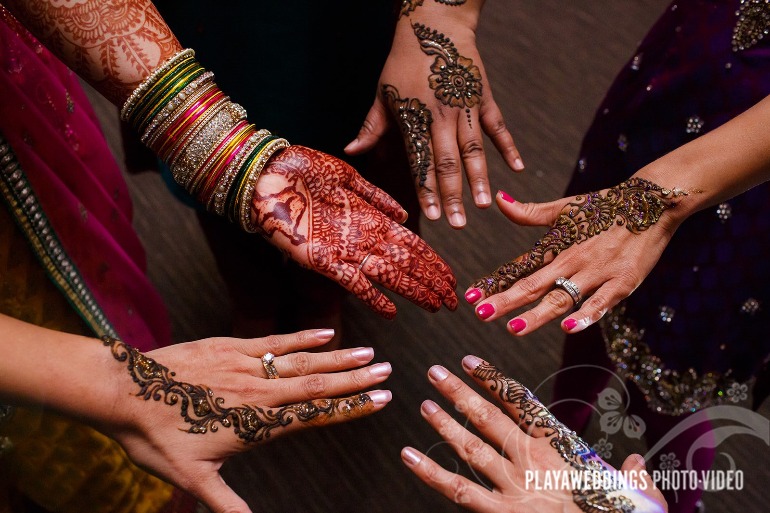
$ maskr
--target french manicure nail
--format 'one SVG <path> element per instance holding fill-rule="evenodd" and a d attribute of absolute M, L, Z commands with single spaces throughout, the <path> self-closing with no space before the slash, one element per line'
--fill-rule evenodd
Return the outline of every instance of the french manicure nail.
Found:
<path fill-rule="evenodd" d="M 436 412 L 439 411 L 439 406 L 434 402 L 430 400 L 426 400 L 422 403 L 421 407 L 422 411 L 427 415 L 431 415 Z"/>
<path fill-rule="evenodd" d="M 366 395 L 372 400 L 375 406 L 380 406 L 389 403 L 392 399 L 392 393 L 388 390 L 379 390 L 375 391 L 369 392 Z"/>
<path fill-rule="evenodd" d="M 525 167 L 523 162 L 521 158 L 517 158 L 514 160 L 514 164 L 513 166 L 515 170 L 523 170 Z"/>
<path fill-rule="evenodd" d="M 509 203 L 515 203 L 515 199 L 507 193 L 506 192 L 501 190 L 502 191 L 499 191 L 500 198 Z"/>
<path fill-rule="evenodd" d="M 471 304 L 475 303 L 477 301 L 481 298 L 482 294 L 481 290 L 477 288 L 472 288 L 466 292 L 465 297 L 466 301 Z"/>
<path fill-rule="evenodd" d="M 518 333 L 525 329 L 527 325 L 526 321 L 520 318 L 516 318 L 509 321 L 509 326 L 514 333 Z"/>
<path fill-rule="evenodd" d="M 354 359 L 365 362 L 370 360 L 374 357 L 374 352 L 373 348 L 369 347 L 363 348 L 364 347 L 351 350 L 350 354 Z"/>
<path fill-rule="evenodd" d="M 449 374 L 447 370 L 443 367 L 439 365 L 433 365 L 429 370 L 429 376 L 435 381 L 442 381 L 446 379 Z"/>
<path fill-rule="evenodd" d="M 379 377 L 389 376 L 392 372 L 392 368 L 389 363 L 385 362 L 386 363 L 379 363 L 369 368 L 369 371 L 372 376 Z"/>
<path fill-rule="evenodd" d="M 463 358 L 462 363 L 465 369 L 472 371 L 476 369 L 480 365 L 484 362 L 481 359 L 473 355 L 468 355 Z"/>
<path fill-rule="evenodd" d="M 563 321 L 563 326 L 569 331 L 573 330 L 577 325 L 579 323 L 574 319 L 569 318 Z"/>
<path fill-rule="evenodd" d="M 322 340 L 326 341 L 330 340 L 334 337 L 335 333 L 335 329 L 322 329 L 316 331 L 315 335 L 318 340 Z"/>
<path fill-rule="evenodd" d="M 477 194 L 476 199 L 476 203 L 479 205 L 490 205 L 491 203 L 491 199 L 489 195 L 485 192 L 481 192 Z"/>
<path fill-rule="evenodd" d="M 406 447 L 402 449 L 401 455 L 403 460 L 406 464 L 410 466 L 414 466 L 420 463 L 421 459 L 420 455 L 413 449 L 409 447 Z"/>
<path fill-rule="evenodd" d="M 461 227 L 465 226 L 466 222 L 465 216 L 459 212 L 455 212 L 450 215 L 450 224 L 454 227 Z"/>
<path fill-rule="evenodd" d="M 488 304 L 483 304 L 477 307 L 476 311 L 478 316 L 482 319 L 487 319 L 495 313 L 495 309 L 492 304 L 486 303 Z"/>
<path fill-rule="evenodd" d="M 431 220 L 436 220 L 440 218 L 440 209 L 435 205 L 430 205 L 426 208 L 425 213 L 426 217 Z"/>

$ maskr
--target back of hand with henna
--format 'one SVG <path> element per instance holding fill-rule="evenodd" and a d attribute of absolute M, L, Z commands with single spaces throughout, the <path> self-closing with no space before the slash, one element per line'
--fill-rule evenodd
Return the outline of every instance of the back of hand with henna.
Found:
<path fill-rule="evenodd" d="M 480 289 L 488 296 L 507 290 L 519 280 L 535 272 L 551 261 L 562 251 L 574 245 L 579 244 L 608 230 L 613 226 L 624 226 L 632 233 L 639 234 L 657 223 L 666 210 L 674 207 L 677 203 L 676 198 L 687 195 L 687 192 L 676 188 L 668 189 L 642 178 L 633 177 L 606 191 L 577 196 L 565 206 L 548 232 L 535 243 L 529 252 L 501 266 L 491 274 L 478 280 L 471 286 Z"/>

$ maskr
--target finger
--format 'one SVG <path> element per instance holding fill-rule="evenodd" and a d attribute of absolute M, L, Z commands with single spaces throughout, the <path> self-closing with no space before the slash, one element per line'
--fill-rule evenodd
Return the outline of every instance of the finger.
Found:
<path fill-rule="evenodd" d="M 465 298 L 468 303 L 475 304 L 476 316 L 483 320 L 492 321 L 511 310 L 515 308 L 512 304 L 511 298 L 514 293 L 506 293 L 509 289 L 544 265 L 544 264 L 531 258 L 532 253 L 526 253 L 502 265 L 490 274 L 477 280 L 466 290 Z"/>
<path fill-rule="evenodd" d="M 357 155 L 363 153 L 372 149 L 387 130 L 389 122 L 388 115 L 378 95 L 369 111 L 356 138 L 352 141 L 344 148 L 344 152 L 349 155 Z"/>
<path fill-rule="evenodd" d="M 461 504 L 472 511 L 483 513 L 496 513 L 500 511 L 501 505 L 499 501 L 492 492 L 462 476 L 450 472 L 440 466 L 427 456 L 410 447 L 405 447 L 401 453 L 402 459 L 407 467 L 426 484 L 457 504 Z"/>
<path fill-rule="evenodd" d="M 391 319 L 395 317 L 396 313 L 396 307 L 382 292 L 375 288 L 362 272 L 355 266 L 341 261 L 336 267 L 331 270 L 327 271 L 329 277 L 336 281 L 362 301 L 370 308 L 387 319 Z"/>
<path fill-rule="evenodd" d="M 525 203 L 517 201 L 504 191 L 497 191 L 496 200 L 499 209 L 508 219 L 517 224 L 523 226 L 551 226 L 556 220 L 559 214 L 570 199 L 565 199 L 544 203 Z"/>
<path fill-rule="evenodd" d="M 481 126 L 484 131 L 490 138 L 496 148 L 510 168 L 518 172 L 523 171 L 525 167 L 513 138 L 506 126 L 502 113 L 496 103 L 488 93 L 483 98 L 479 113 Z"/>
<path fill-rule="evenodd" d="M 441 129 L 435 123 L 432 132 L 434 155 L 434 162 L 443 209 L 451 226 L 457 229 L 463 228 L 467 224 L 462 195 L 462 178 L 461 159 L 458 148 L 456 129 Z M 446 108 L 440 107 L 439 112 L 446 112 Z M 452 114 L 453 119 L 456 114 Z"/>
<path fill-rule="evenodd" d="M 251 513 L 251 510 L 245 502 L 227 485 L 218 473 L 214 473 L 209 479 L 190 489 L 191 493 L 199 499 L 213 513 L 231 513 L 236 512 Z"/>
<path fill-rule="evenodd" d="M 434 290 L 400 270 L 391 259 L 389 253 L 386 258 L 372 253 L 361 267 L 362 272 L 373 281 L 406 298 L 421 307 L 431 312 L 436 312 L 441 308 L 442 300 Z M 406 248 L 401 248 L 401 252 L 406 252 Z"/>
<path fill-rule="evenodd" d="M 420 185 L 419 178 L 416 184 L 416 188 L 418 200 L 422 211 L 428 220 L 438 220 L 441 216 L 441 204 L 439 192 L 439 187 L 436 175 L 436 168 L 432 157 L 427 168 L 424 184 Z"/>
<path fill-rule="evenodd" d="M 436 270 L 449 284 L 453 290 L 458 285 L 455 277 L 450 267 L 438 254 L 432 247 L 415 233 L 399 225 L 392 225 L 390 230 L 385 234 L 385 240 L 409 248 L 412 254 L 417 256 L 429 266 Z"/>
<path fill-rule="evenodd" d="M 649 490 L 651 494 L 659 495 L 660 491 L 656 494 L 652 491 L 656 489 L 653 477 L 646 471 L 646 464 L 643 456 L 639 454 L 630 454 L 624 461 L 619 470 L 629 477 L 629 482 L 625 484 L 628 488 L 642 490 Z"/>
<path fill-rule="evenodd" d="M 577 333 L 597 322 L 612 308 L 618 304 L 632 293 L 636 285 L 630 282 L 625 282 L 620 279 L 616 279 L 602 285 L 581 303 L 580 308 L 576 311 L 572 313 L 561 322 L 562 329 L 568 333 Z"/>
<path fill-rule="evenodd" d="M 536 330 L 551 321 L 573 310 L 580 301 L 580 294 L 582 290 L 588 289 L 587 280 L 584 274 L 579 273 L 569 280 L 578 288 L 578 302 L 563 288 L 556 286 L 548 290 L 546 286 L 542 287 L 544 295 L 537 305 L 508 322 L 507 327 L 510 333 L 521 336 Z M 502 294 L 513 295 L 518 292 L 517 286 Z M 528 281 L 532 277 L 523 279 Z M 520 301 L 513 301 L 514 305 Z M 538 276 L 539 279 L 546 275 Z"/>
<path fill-rule="evenodd" d="M 300 352 L 274 358 L 274 365 L 280 377 L 294 377 L 322 373 L 337 372 L 355 368 L 370 362 L 374 356 L 374 348 L 366 347 L 316 353 Z M 266 373 L 260 373 L 261 377 L 267 377 Z"/>
<path fill-rule="evenodd" d="M 467 123 L 461 116 L 458 120 L 458 144 L 463 165 L 473 198 L 477 207 L 486 208 L 491 205 L 491 198 L 486 160 L 481 133 L 478 129 L 478 123 Z M 468 114 L 472 118 L 478 116 L 475 110 Z"/>
<path fill-rule="evenodd" d="M 501 448 L 507 453 L 511 453 L 512 446 L 519 443 L 523 436 L 516 428 L 516 424 L 495 405 L 484 399 L 461 380 L 442 366 L 436 365 L 429 369 L 428 376 L 434 387 L 445 397 L 453 403 L 458 410 L 465 415 L 484 437 L 497 447 Z M 426 410 L 424 406 L 423 415 L 432 416 L 436 408 Z M 438 417 L 438 422 L 444 424 L 448 421 L 443 417 Z"/>
<path fill-rule="evenodd" d="M 384 191 L 367 181 L 359 174 L 355 171 L 350 186 L 353 191 L 373 207 L 398 223 L 403 223 L 408 219 L 408 214 L 399 203 Z"/>
<path fill-rule="evenodd" d="M 392 400 L 392 393 L 387 390 L 377 390 L 342 398 L 328 399 L 319 399 L 295 403 L 278 408 L 265 409 L 257 412 L 253 421 L 257 424 L 261 423 L 262 441 L 277 436 L 281 436 L 304 429 L 336 424 L 367 416 L 384 408 Z"/>
<path fill-rule="evenodd" d="M 385 381 L 391 374 L 392 368 L 389 363 L 385 362 L 358 369 L 338 373 L 316 374 L 304 376 L 281 378 L 258 384 L 258 388 L 263 391 L 267 390 L 270 396 L 269 402 L 274 406 L 323 398 L 345 395 L 357 392 Z"/>
<path fill-rule="evenodd" d="M 287 334 L 271 335 L 266 337 L 255 339 L 233 339 L 233 344 L 237 346 L 242 353 L 253 358 L 259 358 L 267 353 L 271 353 L 276 356 L 288 354 L 297 351 L 317 347 L 327 343 L 334 337 L 335 332 L 331 329 L 317 329 L 313 330 L 308 330 Z"/>

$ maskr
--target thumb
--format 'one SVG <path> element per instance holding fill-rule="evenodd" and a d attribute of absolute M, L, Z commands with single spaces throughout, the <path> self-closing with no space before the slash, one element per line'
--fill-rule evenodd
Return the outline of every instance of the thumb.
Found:
<path fill-rule="evenodd" d="M 552 226 L 566 203 L 566 199 L 562 199 L 546 203 L 525 203 L 517 201 L 504 191 L 499 191 L 496 196 L 497 205 L 501 212 L 510 220 L 519 225 L 526 226 Z"/>
<path fill-rule="evenodd" d="M 629 471 L 638 471 L 646 469 L 646 464 L 644 458 L 639 454 L 630 454 L 625 460 L 621 466 L 620 470 L 628 472 Z"/>
<path fill-rule="evenodd" d="M 211 478 L 200 483 L 193 492 L 206 506 L 213 513 L 252 513 L 252 511 L 246 503 L 227 485 L 219 474 L 215 473 Z"/>
<path fill-rule="evenodd" d="M 386 131 L 388 126 L 389 121 L 388 114 L 383 104 L 378 96 L 370 109 L 356 138 L 344 148 L 344 152 L 349 155 L 356 155 L 368 151 L 375 146 L 378 141 Z"/>

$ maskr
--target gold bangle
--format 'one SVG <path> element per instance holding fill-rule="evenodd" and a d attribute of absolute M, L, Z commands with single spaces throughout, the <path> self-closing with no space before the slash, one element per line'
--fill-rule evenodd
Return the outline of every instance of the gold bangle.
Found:
<path fill-rule="evenodd" d="M 250 209 L 257 182 L 263 169 L 273 154 L 279 150 L 289 147 L 290 143 L 285 139 L 279 138 L 267 144 L 249 170 L 244 182 L 243 190 L 239 194 L 239 200 L 236 207 L 240 215 L 240 225 L 247 233 L 255 233 L 258 229 L 251 223 L 251 214 Z"/>
<path fill-rule="evenodd" d="M 240 169 L 246 159 L 257 146 L 267 137 L 271 135 L 269 131 L 265 129 L 261 129 L 251 136 L 236 159 L 228 167 L 223 174 L 212 195 L 207 205 L 207 209 L 221 216 L 225 216 L 225 207 L 227 196 Z"/>

